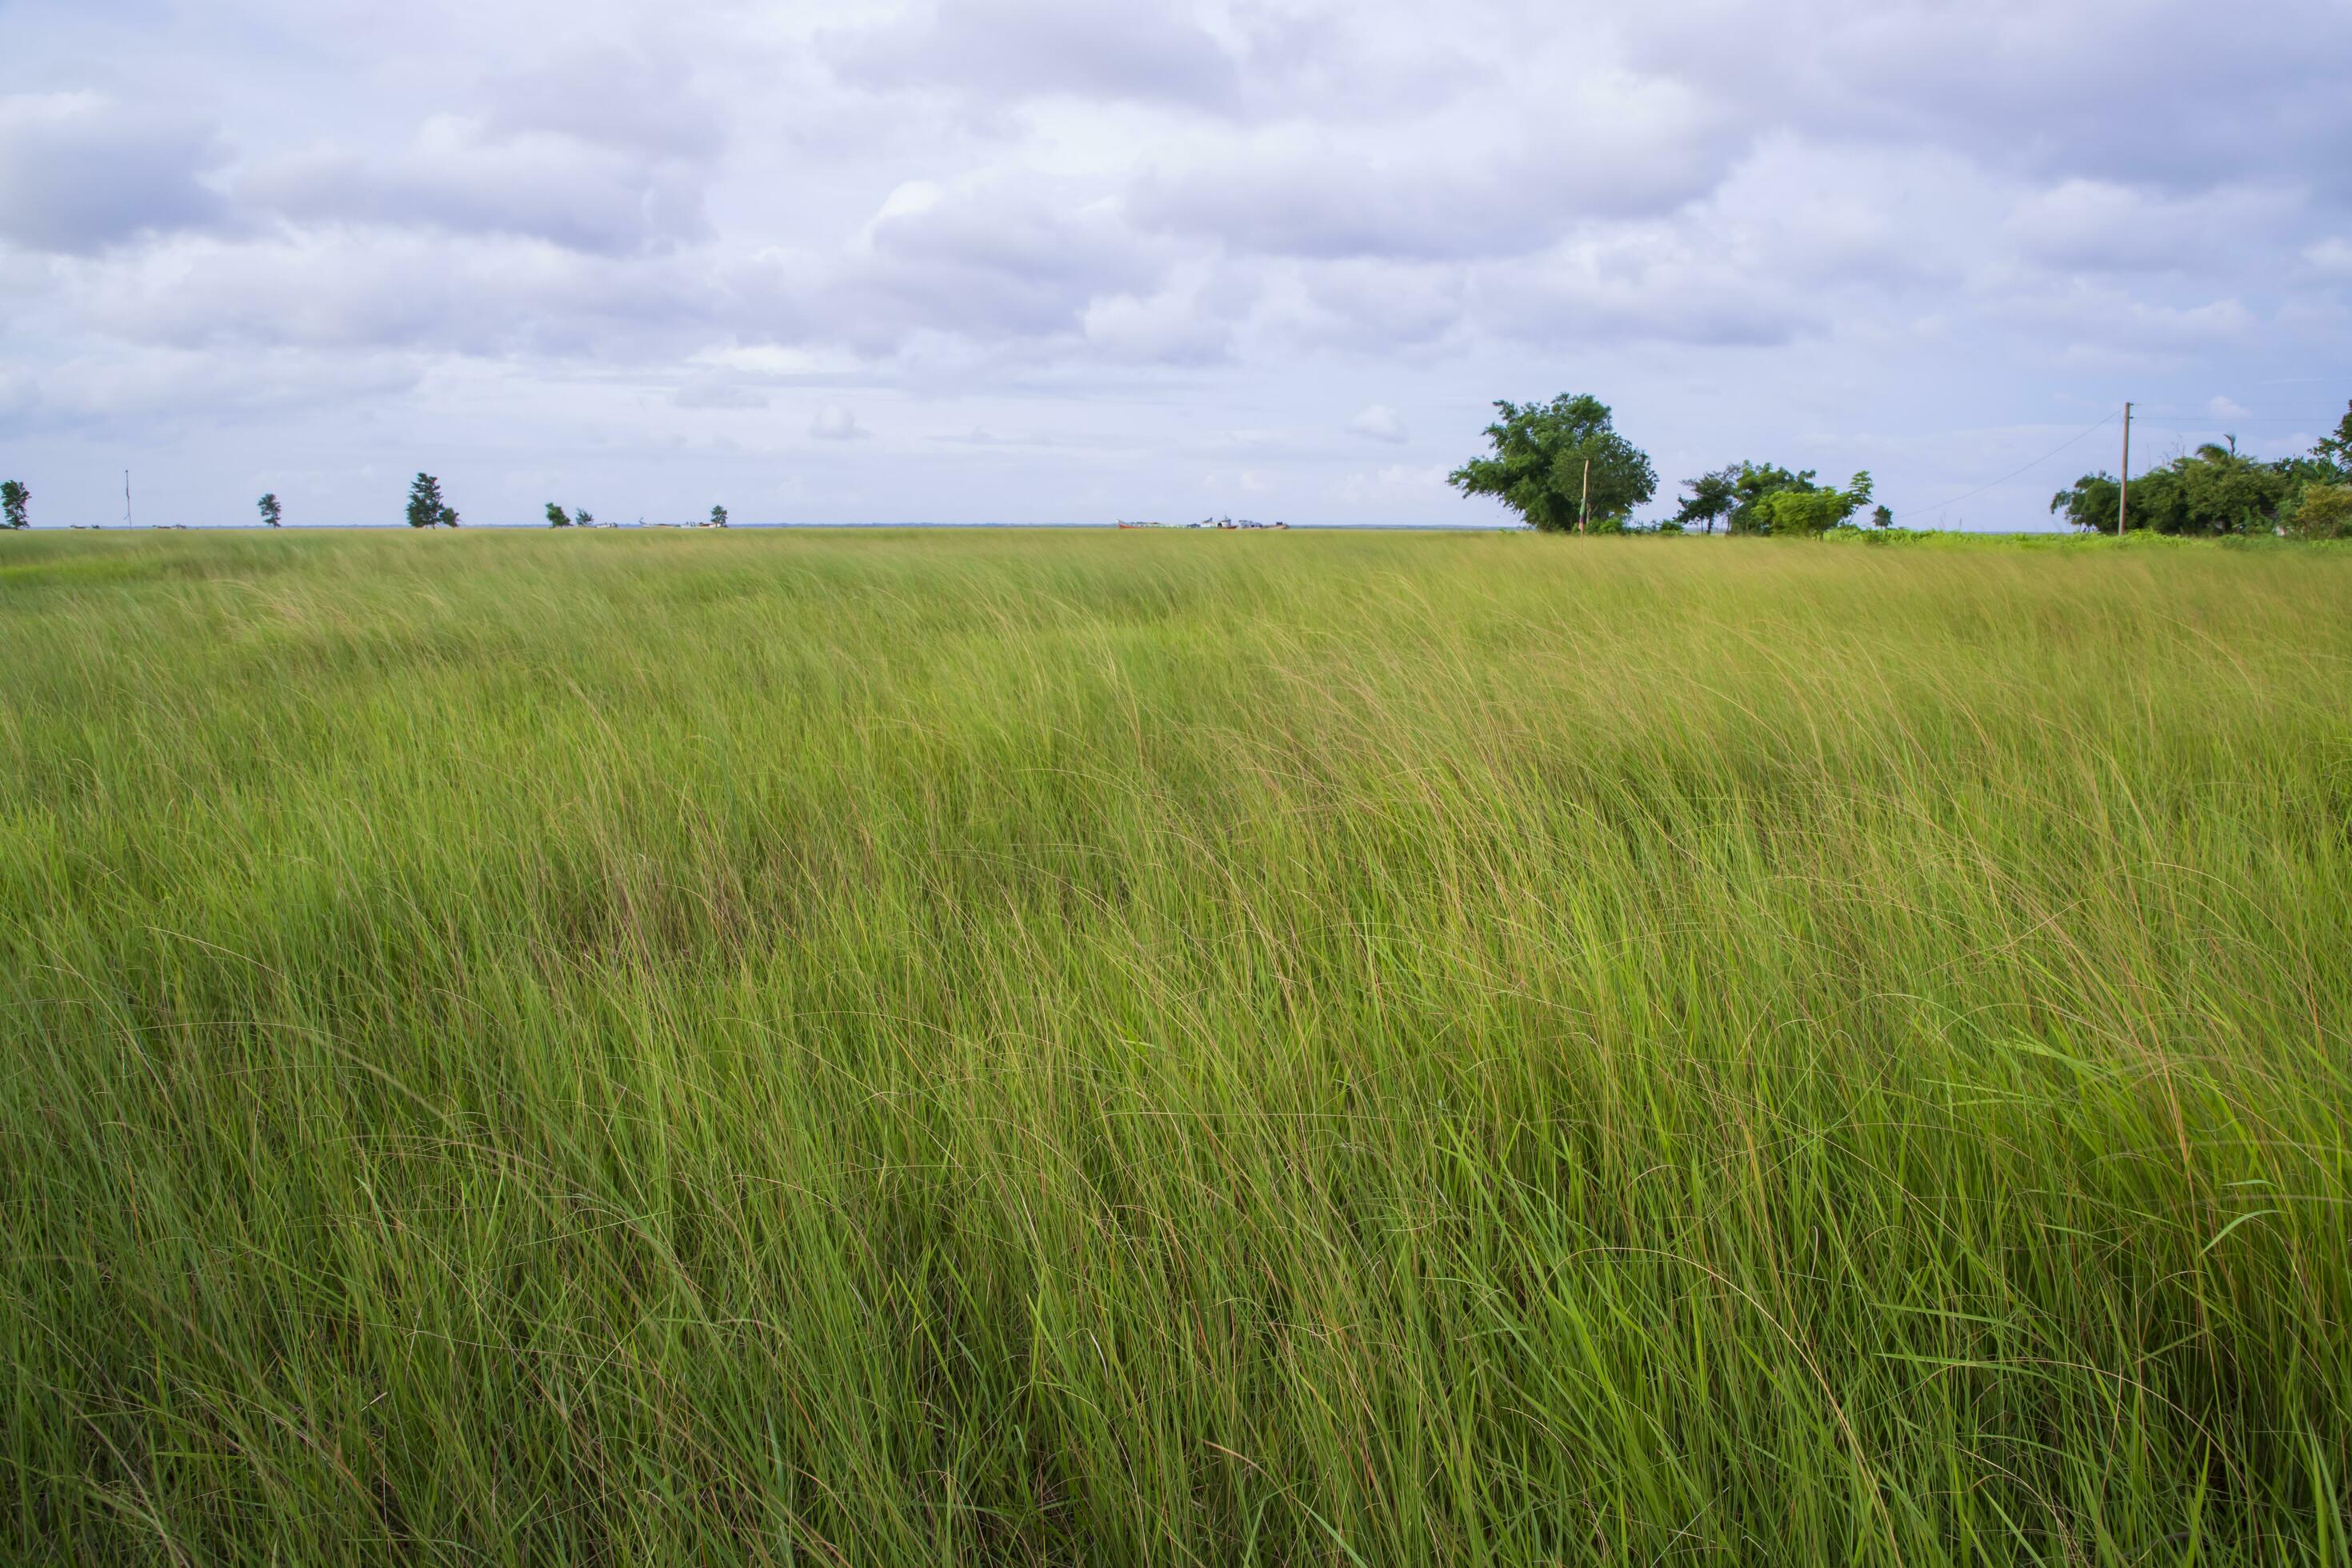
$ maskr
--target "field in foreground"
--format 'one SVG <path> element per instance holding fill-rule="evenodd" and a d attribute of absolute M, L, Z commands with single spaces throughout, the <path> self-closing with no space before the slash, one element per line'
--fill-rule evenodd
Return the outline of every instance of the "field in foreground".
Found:
<path fill-rule="evenodd" d="M 2352 555 L 2276 551 L 1901 552 L 1759 543 L 1222 535 L 484 535 L 0 540 L 0 1558 L 189 1562 L 1499 1563 L 1738 1559 L 2345 1562 L 2352 1490 Z"/>

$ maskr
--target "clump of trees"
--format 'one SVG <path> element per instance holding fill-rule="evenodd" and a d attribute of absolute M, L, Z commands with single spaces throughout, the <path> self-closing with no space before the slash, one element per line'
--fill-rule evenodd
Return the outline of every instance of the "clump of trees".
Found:
<path fill-rule="evenodd" d="M 28 509 L 32 492 L 20 481 L 12 479 L 0 483 L 0 524 L 12 531 L 25 529 L 29 525 Z"/>
<path fill-rule="evenodd" d="M 282 509 L 275 492 L 268 492 L 261 496 L 256 504 L 262 524 L 269 528 L 282 527 Z"/>
<path fill-rule="evenodd" d="M 460 524 L 459 514 L 445 501 L 437 478 L 420 471 L 413 479 L 407 503 L 406 520 L 409 526 L 418 529 L 443 526 L 454 528 Z"/>
<path fill-rule="evenodd" d="M 1543 531 L 1622 532 L 1633 509 L 1654 496 L 1657 479 L 1649 457 L 1613 429 L 1612 409 L 1592 396 L 1562 395 L 1547 404 L 1496 402 L 1498 419 L 1486 429 L 1493 455 L 1474 459 L 1450 474 L 1448 482 L 1467 495 L 1492 495 L 1518 513 L 1531 526 Z"/>
<path fill-rule="evenodd" d="M 2131 479 L 2126 504 L 2124 485 L 2105 471 L 2088 474 L 2053 497 L 2050 510 L 2080 529 L 2115 534 L 2120 527 L 2165 534 L 2257 536 L 2276 534 L 2314 539 L 2352 538 L 2352 405 L 2333 432 L 2307 454 L 2265 464 L 2238 451 L 2235 437 L 2202 446 Z"/>
<path fill-rule="evenodd" d="M 729 525 L 729 511 L 723 505 L 714 504 L 711 509 L 709 521 L 709 526 L 723 529 Z"/>
<path fill-rule="evenodd" d="M 1778 465 L 1743 460 L 1685 480 L 1678 512 L 1664 526 L 1677 532 L 1696 527 L 1710 534 L 1720 521 L 1729 533 L 1786 536 L 1817 536 L 1848 523 L 1855 512 L 1873 500 L 1873 481 L 1867 470 L 1855 473 L 1843 489 L 1818 484 L 1816 469 L 1792 471 Z M 1894 520 L 1891 511 L 1880 505 L 1873 515 L 1874 526 L 1890 527 Z"/>
<path fill-rule="evenodd" d="M 1548 404 L 1496 402 L 1497 420 L 1486 430 L 1492 452 L 1454 470 L 1448 481 L 1467 495 L 1491 495 L 1504 501 L 1536 529 L 1548 531 L 1620 532 L 1629 530 L 1633 509 L 1654 498 L 1657 479 L 1650 458 L 1614 429 L 1611 407 L 1590 395 L 1561 395 Z M 1714 531 L 1718 522 L 1730 533 L 1812 537 L 1843 526 L 1874 499 L 1870 474 L 1857 472 L 1843 489 L 1820 484 L 1814 470 L 1792 471 L 1775 464 L 1743 461 L 1687 479 L 1677 513 L 1654 526 L 1662 532 Z M 1891 527 L 1894 516 L 1881 505 L 1872 518 L 1877 527 Z"/>

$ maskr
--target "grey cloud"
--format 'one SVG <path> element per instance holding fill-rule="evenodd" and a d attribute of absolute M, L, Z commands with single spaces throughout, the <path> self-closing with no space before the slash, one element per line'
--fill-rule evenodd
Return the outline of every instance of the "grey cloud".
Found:
<path fill-rule="evenodd" d="M 1826 306 L 1752 274 L 1730 259 L 1687 247 L 1671 235 L 1653 235 L 1617 244 L 1587 242 L 1540 258 L 1501 264 L 1480 270 L 1471 283 L 1472 308 L 1486 331 L 1551 345 L 1572 346 L 1651 342 L 1722 348 L 1776 346 L 1826 329 L 1832 321 Z"/>
<path fill-rule="evenodd" d="M 830 441 L 848 441 L 866 438 L 870 433 L 860 426 L 854 413 L 840 405 L 828 405 L 819 410 L 812 421 L 809 434 L 815 438 Z"/>
<path fill-rule="evenodd" d="M 394 348 L 478 355 L 676 353 L 709 334 L 725 297 L 702 272 L 668 259 L 588 256 L 524 240 L 476 238 L 455 246 L 419 234 L 323 233 L 239 244 L 196 239 L 106 267 L 79 279 L 68 296 L 81 317 L 109 334 L 172 346 L 291 345 L 356 350 Z"/>
<path fill-rule="evenodd" d="M 1637 65 L 1686 71 L 1717 83 L 1734 104 L 1762 121 L 1881 141 L 1889 136 L 1966 149 L 1991 164 L 2049 177 L 2079 176 L 2192 192 L 2255 168 L 2293 171 L 2346 199 L 2352 188 L 2343 149 L 2352 142 L 2352 28 L 2338 0 L 2273 0 L 2221 14 L 2199 0 L 1993 0 L 1979 5 L 1888 5 L 1873 0 L 1790 0 L 1763 29 L 1738 0 L 1707 0 L 1630 13 L 1624 20 L 1630 57 Z"/>
<path fill-rule="evenodd" d="M 2181 197 L 2102 181 L 2070 179 L 2032 195 L 2013 211 L 2005 227 L 2027 258 L 2055 268 L 2095 271 L 2145 272 L 2210 270 L 2230 265 L 2235 256 L 2278 236 L 2298 204 L 2291 193 L 2226 188 Z"/>
<path fill-rule="evenodd" d="M 318 353 L 303 349 L 261 349 L 229 362 L 209 353 L 182 348 L 107 348 L 74 355 L 33 376 L 15 378 L 19 403 L 12 417 L 31 428 L 52 430 L 175 427 L 195 423 L 226 424 L 276 417 L 289 412 L 368 402 L 413 391 L 420 378 L 415 363 L 401 356 Z M 0 416 L 5 416 L 11 377 L 0 374 Z"/>
<path fill-rule="evenodd" d="M 1425 355 L 1457 339 L 1469 324 L 1467 289 L 1470 268 L 1465 265 L 1350 258 L 1336 261 L 1289 261 L 1273 266 L 1252 326 L 1270 345 L 1365 353 L 1410 353 Z"/>
<path fill-rule="evenodd" d="M 41 401 L 40 388 L 37 381 L 29 373 L 0 365 L 0 430 L 12 430 L 28 423 Z"/>
<path fill-rule="evenodd" d="M 1087 347 L 1105 360 L 1124 364 L 1205 365 L 1226 360 L 1233 353 L 1235 322 L 1246 314 L 1252 291 L 1242 278 L 1197 270 L 1149 295 L 1121 293 L 1096 299 L 1087 307 L 1082 322 Z"/>
<path fill-rule="evenodd" d="M 1377 136 L 1338 136 L 1325 130 L 1284 126 L 1161 157 L 1137 179 L 1126 200 L 1138 223 L 1150 229 L 1221 243 L 1235 252 L 1309 258 L 1466 258 L 1522 254 L 1542 247 L 1583 222 L 1668 212 L 1714 189 L 1730 167 L 1740 142 L 1696 96 L 1671 83 L 1618 79 L 1601 89 L 1602 100 L 1578 112 L 1520 124 L 1517 113 L 1475 127 L 1408 123 Z M 1561 120 L 1609 121 L 1604 146 L 1585 145 Z"/>
<path fill-rule="evenodd" d="M 665 52 L 575 46 L 537 60 L 524 70 L 490 75 L 480 91 L 484 126 L 494 136 L 549 131 L 590 144 L 648 157 L 699 164 L 714 159 L 727 143 L 730 127 L 719 103 L 696 89 L 688 63 Z"/>
<path fill-rule="evenodd" d="M 2263 319 L 2242 300 L 2233 296 L 2179 302 L 2127 292 L 2108 285 L 2080 279 L 2037 289 L 2020 287 L 1986 304 L 1987 313 L 2029 330 L 2041 341 L 2075 355 L 2181 356 L 2249 345 L 2263 332 Z"/>
<path fill-rule="evenodd" d="M 769 396 L 757 388 L 739 383 L 705 375 L 688 382 L 675 390 L 671 400 L 674 405 L 685 409 L 719 411 L 763 409 L 769 405 Z"/>
<path fill-rule="evenodd" d="M 873 28 L 835 31 L 822 39 L 822 50 L 841 79 L 867 89 L 942 89 L 1000 100 L 1051 93 L 1094 99 L 1156 100 L 1216 107 L 1231 101 L 1239 84 L 1235 58 L 1214 37 L 1178 8 L 1147 0 L 1115 5 L 1077 0 L 950 0 L 929 12 Z"/>
<path fill-rule="evenodd" d="M 1168 260 L 1152 244 L 1130 232 L 1113 211 L 1066 189 L 1015 182 L 943 190 L 919 185 L 904 188 L 868 226 L 862 246 L 843 256 L 808 289 L 822 304 L 803 316 L 806 331 L 878 353 L 894 352 L 913 333 L 928 331 L 980 339 L 1076 338 L 1085 332 L 1088 309 L 1099 299 L 1153 293 L 1167 273 Z"/>
<path fill-rule="evenodd" d="M 532 237 L 577 250 L 617 254 L 706 236 L 701 173 L 688 165 L 642 156 L 544 131 L 488 134 L 469 122 L 445 120 L 430 123 L 415 145 L 390 156 L 372 157 L 339 148 L 285 156 L 260 165 L 238 184 L 238 196 L 254 206 L 301 223 L 328 222 Z"/>
<path fill-rule="evenodd" d="M 135 108 L 92 94 L 78 92 L 0 98 L 0 237 L 37 250 L 85 255 L 150 234 L 215 226 L 226 218 L 224 204 L 204 178 L 222 164 L 226 154 L 215 132 L 190 117 Z"/>

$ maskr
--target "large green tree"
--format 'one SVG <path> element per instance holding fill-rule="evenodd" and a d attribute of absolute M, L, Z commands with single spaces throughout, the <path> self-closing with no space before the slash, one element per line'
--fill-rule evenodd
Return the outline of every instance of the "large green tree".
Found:
<path fill-rule="evenodd" d="M 1614 430 L 1611 408 L 1592 396 L 1562 395 L 1547 404 L 1496 402 L 1498 419 L 1486 429 L 1493 455 L 1472 459 L 1449 476 L 1449 482 L 1466 495 L 1493 496 L 1515 510 L 1531 526 L 1545 531 L 1621 531 L 1631 511 L 1654 495 L 1657 476 L 1648 456 Z"/>
<path fill-rule="evenodd" d="M 282 526 L 282 507 L 274 492 L 268 492 L 260 497 L 257 504 L 258 514 L 263 524 L 270 529 Z"/>
<path fill-rule="evenodd" d="M 438 526 L 457 527 L 460 515 L 445 501 L 437 478 L 420 471 L 413 479 L 406 510 L 406 521 L 412 528 L 427 528 Z"/>
<path fill-rule="evenodd" d="M 28 526 L 28 508 L 31 493 L 28 488 L 20 481 L 12 479 L 0 483 L 0 525 L 11 530 L 20 530 Z"/>

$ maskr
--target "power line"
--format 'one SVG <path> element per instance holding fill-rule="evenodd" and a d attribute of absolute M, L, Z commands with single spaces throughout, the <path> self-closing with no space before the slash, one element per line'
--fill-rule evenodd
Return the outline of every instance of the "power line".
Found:
<path fill-rule="evenodd" d="M 2002 485 L 2059 455 L 2116 419 L 2118 415 L 2110 414 L 2050 451 L 2009 473 L 1975 489 L 1935 506 L 1915 509 L 1897 515 L 1896 521 L 1923 514 L 1927 511 L 1945 510 Z"/>

